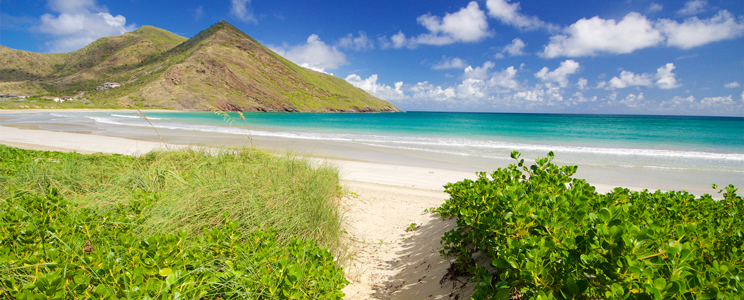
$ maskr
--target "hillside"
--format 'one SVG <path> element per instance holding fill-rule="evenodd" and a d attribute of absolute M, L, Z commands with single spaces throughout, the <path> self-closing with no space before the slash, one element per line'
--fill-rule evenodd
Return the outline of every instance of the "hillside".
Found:
<path fill-rule="evenodd" d="M 120 36 L 102 38 L 77 51 L 60 54 L 41 54 L 0 47 L 0 93 L 34 94 L 48 96 L 73 95 L 80 91 L 86 91 L 85 98 L 97 105 L 110 105 L 119 102 L 133 103 L 137 106 L 171 108 L 178 110 L 209 110 L 212 105 L 228 110 L 255 111 L 399 111 L 395 106 L 351 85 L 341 78 L 303 68 L 283 58 L 233 26 L 222 20 L 189 40 L 158 28 L 146 26 Z M 109 81 L 122 83 L 120 88 L 95 91 L 97 86 Z"/>

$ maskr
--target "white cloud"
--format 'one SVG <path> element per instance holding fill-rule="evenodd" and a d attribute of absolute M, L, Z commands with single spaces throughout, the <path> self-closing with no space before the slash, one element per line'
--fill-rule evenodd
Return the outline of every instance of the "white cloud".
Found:
<path fill-rule="evenodd" d="M 489 31 L 487 19 L 485 14 L 479 7 L 477 1 L 471 1 L 467 6 L 454 13 L 446 13 L 444 17 L 435 16 L 428 14 L 422 15 L 417 18 L 417 22 L 426 28 L 430 32 L 413 37 L 407 38 L 402 31 L 394 35 L 388 40 L 384 37 L 380 39 L 383 48 L 414 48 L 421 44 L 426 45 L 445 45 L 460 42 L 477 42 L 491 35 Z"/>
<path fill-rule="evenodd" d="M 481 40 L 491 34 L 488 31 L 488 25 L 485 14 L 479 7 L 477 2 L 471 1 L 468 6 L 455 13 L 448 13 L 442 18 L 428 14 L 418 17 L 417 21 L 431 33 L 421 35 L 415 39 L 417 44 L 439 45 L 450 44 L 456 42 L 473 42 Z"/>
<path fill-rule="evenodd" d="M 543 101 L 545 93 L 546 92 L 542 89 L 534 89 L 536 90 L 525 91 L 521 91 L 514 94 L 514 98 L 529 101 Z"/>
<path fill-rule="evenodd" d="M 423 81 L 425 82 L 420 82 L 413 86 L 409 89 L 413 94 L 413 98 L 418 99 L 440 101 L 448 101 L 453 100 L 456 96 L 455 89 L 451 87 L 443 89 L 441 86 L 436 86 L 432 84 L 428 83 L 428 81 Z"/>
<path fill-rule="evenodd" d="M 496 65 L 492 62 L 488 61 L 483 64 L 483 66 L 474 68 L 470 66 L 464 69 L 463 76 L 462 74 L 463 79 L 474 79 L 483 80 L 487 79 L 491 76 L 488 70 L 492 68 Z"/>
<path fill-rule="evenodd" d="M 706 7 L 708 4 L 707 0 L 693 0 L 685 3 L 685 6 L 681 9 L 677 11 L 677 14 L 682 15 L 695 15 L 706 11 Z"/>
<path fill-rule="evenodd" d="M 568 60 L 561 62 L 561 65 L 553 71 L 549 71 L 548 67 L 542 68 L 539 72 L 534 74 L 534 76 L 549 84 L 552 83 L 558 83 L 560 87 L 566 87 L 568 84 L 568 75 L 575 74 L 578 70 L 580 66 L 579 63 L 573 60 Z"/>
<path fill-rule="evenodd" d="M 652 2 L 647 9 L 647 11 L 651 13 L 658 12 L 663 10 L 663 5 L 653 2 Z"/>
<path fill-rule="evenodd" d="M 718 41 L 740 37 L 744 32 L 744 22 L 736 20 L 730 12 L 723 10 L 714 16 L 708 19 L 701 20 L 696 17 L 687 18 L 683 23 L 667 19 L 660 20 L 657 26 L 667 37 L 667 45 L 687 49 Z"/>
<path fill-rule="evenodd" d="M 698 107 L 707 108 L 718 106 L 728 106 L 735 105 L 736 103 L 733 99 L 732 95 L 728 95 L 730 96 L 722 97 L 709 97 L 703 98 L 699 104 L 697 104 Z"/>
<path fill-rule="evenodd" d="M 546 58 L 564 56 L 573 57 L 598 55 L 602 53 L 619 54 L 626 54 L 637 50 L 655 46 L 664 43 L 668 46 L 687 49 L 718 41 L 736 38 L 744 34 L 744 22 L 735 18 L 731 13 L 722 9 L 718 14 L 710 18 L 702 20 L 695 17 L 689 18 L 682 23 L 668 19 L 661 19 L 655 22 L 649 20 L 644 16 L 636 12 L 629 13 L 619 23 L 612 19 L 606 20 L 596 16 L 590 19 L 582 19 L 563 29 L 562 33 L 551 36 L 550 41 L 539 55 Z"/>
<path fill-rule="evenodd" d="M 403 82 L 396 82 L 394 87 L 383 84 L 377 84 L 378 75 L 374 74 L 366 79 L 363 79 L 359 76 L 355 74 L 351 74 L 345 78 L 346 81 L 355 86 L 362 89 L 379 98 L 385 100 L 402 100 L 408 98 L 401 89 Z"/>
<path fill-rule="evenodd" d="M 667 63 L 667 64 L 657 69 L 657 73 L 654 75 L 646 73 L 640 74 L 636 74 L 630 71 L 622 71 L 620 77 L 613 77 L 609 82 L 609 86 L 605 89 L 619 89 L 634 86 L 643 86 L 650 87 L 655 85 L 661 89 L 672 89 L 682 86 L 678 84 L 676 78 L 676 74 L 671 71 L 676 68 L 673 63 Z"/>
<path fill-rule="evenodd" d="M 607 83 L 606 81 L 599 81 L 596 88 L 599 89 L 606 88 L 604 87 L 608 84 Z"/>
<path fill-rule="evenodd" d="M 119 35 L 135 29 L 135 24 L 126 25 L 126 18 L 121 15 L 113 15 L 107 12 L 105 7 L 97 7 L 95 0 L 49 0 L 48 5 L 54 11 L 59 15 L 45 14 L 40 17 L 41 24 L 31 28 L 32 31 L 51 36 L 53 40 L 45 44 L 50 52 L 66 52 L 79 49 L 99 38 L 109 36 Z"/>
<path fill-rule="evenodd" d="M 461 69 L 465 68 L 468 64 L 464 60 L 457 57 L 449 58 L 445 56 L 443 56 L 441 61 L 436 64 L 431 68 L 436 70 L 455 69 Z"/>
<path fill-rule="evenodd" d="M 614 77 L 609 81 L 609 85 L 606 89 L 616 89 L 625 88 L 631 86 L 649 86 L 653 85 L 653 77 L 649 74 L 645 73 L 638 75 L 632 72 L 628 71 L 622 71 L 620 77 Z"/>
<path fill-rule="evenodd" d="M 594 102 L 599 98 L 596 96 L 594 96 L 590 98 L 586 98 L 583 94 L 582 92 L 576 92 L 568 99 L 575 103 L 572 104 L 574 104 L 588 102 Z"/>
<path fill-rule="evenodd" d="M 488 0 L 486 5 L 489 10 L 489 15 L 500 20 L 501 22 L 518 28 L 524 30 L 534 30 L 542 28 L 545 28 L 549 30 L 554 30 L 558 28 L 553 25 L 546 23 L 535 16 L 527 16 L 520 13 L 520 2 L 510 3 L 506 0 Z"/>
<path fill-rule="evenodd" d="M 491 79 L 489 81 L 489 85 L 496 87 L 501 87 L 509 89 L 515 89 L 519 88 L 519 83 L 516 79 L 517 70 L 512 65 L 510 67 L 499 72 L 495 72 L 491 75 Z"/>
<path fill-rule="evenodd" d="M 740 84 L 738 82 L 734 81 L 735 82 L 732 82 L 724 84 L 724 87 L 727 88 L 735 88 L 740 87 Z"/>
<path fill-rule="evenodd" d="M 596 16 L 590 19 L 582 19 L 564 29 L 562 34 L 558 34 L 550 37 L 550 43 L 544 49 L 540 56 L 548 58 L 563 56 L 575 57 L 596 55 L 600 53 L 608 53 L 619 54 L 630 53 L 636 50 L 657 45 L 663 41 L 663 37 L 659 31 L 654 28 L 652 22 L 640 14 L 632 11 L 620 21 L 602 19 Z"/>
<path fill-rule="evenodd" d="M 526 55 L 526 54 L 523 50 L 526 45 L 521 39 L 517 38 L 514 38 L 511 43 L 505 46 L 499 54 L 502 54 L 502 58 L 504 53 L 509 54 L 509 56 L 519 56 Z"/>
<path fill-rule="evenodd" d="M 663 101 L 660 106 L 675 106 L 673 107 L 682 106 L 688 106 L 695 102 L 695 97 L 691 95 L 687 97 L 676 96 L 671 99 L 671 100 L 667 101 Z"/>
<path fill-rule="evenodd" d="M 338 47 L 351 49 L 359 51 L 374 49 L 374 44 L 367 36 L 366 32 L 360 31 L 356 37 L 350 33 L 346 36 L 340 39 L 337 43 Z"/>
<path fill-rule="evenodd" d="M 301 66 L 325 73 L 325 69 L 335 69 L 342 65 L 347 64 L 346 57 L 344 53 L 339 50 L 336 46 L 330 46 L 321 41 L 318 35 L 313 34 L 308 37 L 306 44 L 291 46 L 278 47 L 269 45 L 270 49 L 288 59 Z"/>
<path fill-rule="evenodd" d="M 618 104 L 624 105 L 631 108 L 637 108 L 645 106 L 643 93 L 642 92 L 637 95 L 634 94 L 630 94 L 626 96 L 626 97 L 618 102 Z"/>
<path fill-rule="evenodd" d="M 576 85 L 577 88 L 581 90 L 585 90 L 588 89 L 588 80 L 582 77 L 582 78 L 579 79 Z"/>
<path fill-rule="evenodd" d="M 247 22 L 258 24 L 258 20 L 254 17 L 253 11 L 250 5 L 252 0 L 231 0 L 230 14 L 242 21 Z"/>
<path fill-rule="evenodd" d="M 682 85 L 678 84 L 676 78 L 676 74 L 671 71 L 676 68 L 673 63 L 667 63 L 666 65 L 661 67 L 657 69 L 656 82 L 656 86 L 661 89 L 673 89 Z"/>

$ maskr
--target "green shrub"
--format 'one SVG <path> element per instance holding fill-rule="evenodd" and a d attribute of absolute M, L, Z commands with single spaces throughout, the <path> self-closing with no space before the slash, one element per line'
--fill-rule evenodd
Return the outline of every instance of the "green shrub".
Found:
<path fill-rule="evenodd" d="M 149 209 L 158 199 L 157 195 L 139 193 L 125 205 L 118 205 L 116 210 L 101 214 L 85 208 L 74 210 L 73 204 L 63 199 L 54 188 L 44 196 L 20 191 L 0 203 L 0 296 L 13 299 L 231 299 L 238 298 L 261 299 L 339 299 L 344 295 L 339 291 L 348 283 L 329 250 L 318 248 L 313 242 L 294 239 L 285 247 L 276 246 L 274 234 L 256 230 L 247 237 L 243 237 L 236 222 L 225 218 L 220 226 L 211 229 L 197 237 L 189 239 L 186 232 L 165 233 L 142 237 L 135 232 L 145 223 Z"/>
<path fill-rule="evenodd" d="M 528 299 L 740 299 L 744 289 L 742 269 L 744 265 L 744 203 L 733 186 L 726 187 L 723 200 L 714 200 L 707 194 L 697 199 L 686 192 L 639 192 L 618 188 L 607 194 L 600 194 L 583 180 L 570 178 L 577 170 L 576 166 L 558 167 L 552 163 L 553 152 L 527 169 L 516 150 L 511 156 L 519 163 L 496 171 L 489 178 L 481 172 L 476 181 L 466 180 L 444 186 L 451 199 L 435 210 L 443 217 L 457 217 L 457 227 L 443 236 L 443 254 L 455 254 L 460 269 L 471 273 L 476 284 L 474 299 L 508 299 L 513 296 Z M 476 252 L 483 252 L 491 261 L 491 269 L 476 265 L 471 255 Z"/>

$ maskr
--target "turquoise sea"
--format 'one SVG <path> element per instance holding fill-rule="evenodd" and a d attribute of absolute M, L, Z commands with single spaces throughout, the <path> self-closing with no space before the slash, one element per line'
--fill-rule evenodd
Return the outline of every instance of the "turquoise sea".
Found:
<path fill-rule="evenodd" d="M 496 158 L 507 159 L 511 150 L 519 150 L 528 159 L 543 156 L 550 151 L 555 151 L 558 162 L 582 165 L 695 171 L 699 170 L 729 173 L 733 176 L 744 177 L 744 118 L 724 117 L 597 115 L 481 113 L 445 113 L 423 112 L 358 114 L 334 113 L 245 113 L 245 122 L 235 113 L 231 114 L 233 121 L 210 112 L 145 112 L 153 125 L 162 130 L 176 130 L 201 134 L 214 134 L 244 136 L 249 133 L 256 138 L 276 138 L 303 141 L 329 141 L 397 151 L 406 151 L 475 158 Z M 65 130 L 65 124 L 112 132 L 138 127 L 150 127 L 136 112 L 56 112 L 47 113 L 5 115 L 8 119 L 0 120 L 0 124 L 35 124 L 43 129 Z"/>

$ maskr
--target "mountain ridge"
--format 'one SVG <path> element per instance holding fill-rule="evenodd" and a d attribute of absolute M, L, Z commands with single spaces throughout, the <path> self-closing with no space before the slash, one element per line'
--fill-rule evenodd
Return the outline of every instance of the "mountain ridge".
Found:
<path fill-rule="evenodd" d="M 98 104 L 130 103 L 142 107 L 156 107 L 203 111 L 216 107 L 226 110 L 294 112 L 392 112 L 399 111 L 394 105 L 377 98 L 337 77 L 298 66 L 275 53 L 245 33 L 225 21 L 221 21 L 187 39 L 156 27 L 146 26 L 122 35 L 102 38 L 77 51 L 58 54 L 43 54 L 0 47 L 0 81 L 0 93 L 18 92 L 8 88 L 22 86 L 39 94 L 53 96 L 80 91 L 86 91 L 86 98 Z M 96 86 L 108 81 L 122 83 L 120 88 L 95 91 Z"/>

